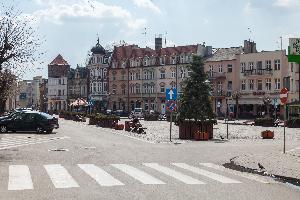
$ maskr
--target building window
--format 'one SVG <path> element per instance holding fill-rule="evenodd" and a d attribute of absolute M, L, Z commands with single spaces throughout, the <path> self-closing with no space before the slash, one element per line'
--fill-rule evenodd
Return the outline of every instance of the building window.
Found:
<path fill-rule="evenodd" d="M 274 60 L 274 70 L 280 70 L 280 61 L 281 60 L 278 59 Z"/>
<path fill-rule="evenodd" d="M 140 92 L 140 85 L 136 85 L 136 93 L 139 94 L 140 94 L 141 90 Z"/>
<path fill-rule="evenodd" d="M 227 90 L 231 91 L 232 89 L 232 81 L 228 81 Z"/>
<path fill-rule="evenodd" d="M 254 68 L 254 63 L 252 62 L 247 63 L 249 64 L 249 70 L 253 70 Z"/>
<path fill-rule="evenodd" d="M 103 91 L 106 92 L 107 92 L 107 83 L 105 81 L 103 84 Z"/>
<path fill-rule="evenodd" d="M 213 77 L 213 73 L 214 69 L 213 71 L 213 65 L 209 65 L 209 75 L 207 76 L 212 77 Z"/>
<path fill-rule="evenodd" d="M 184 63 L 184 56 L 182 54 L 180 57 L 180 63 Z"/>
<path fill-rule="evenodd" d="M 171 57 L 171 64 L 176 64 L 176 57 Z"/>
<path fill-rule="evenodd" d="M 219 73 L 222 73 L 223 72 L 223 68 L 222 65 L 219 65 L 219 69 L 218 67 L 219 71 Z"/>
<path fill-rule="evenodd" d="M 271 68 L 271 60 L 266 60 L 266 69 L 270 70 Z"/>
<path fill-rule="evenodd" d="M 161 79 L 165 79 L 165 70 L 161 70 L 163 71 L 160 71 L 160 77 Z"/>
<path fill-rule="evenodd" d="M 148 93 L 148 85 L 146 83 L 144 86 L 144 93 Z"/>
<path fill-rule="evenodd" d="M 103 78 L 106 79 L 107 77 L 107 69 L 103 69 Z"/>
<path fill-rule="evenodd" d="M 148 80 L 148 71 L 144 71 L 144 80 Z"/>
<path fill-rule="evenodd" d="M 150 85 L 150 88 L 149 91 L 150 89 L 149 93 L 154 93 L 154 85 Z"/>
<path fill-rule="evenodd" d="M 152 79 L 150 80 L 154 79 L 154 71 L 149 71 L 149 79 Z"/>
<path fill-rule="evenodd" d="M 136 80 L 140 80 L 140 72 L 136 72 Z"/>
<path fill-rule="evenodd" d="M 262 80 L 257 80 L 257 90 L 261 91 L 262 89 L 262 84 L 263 86 Z"/>
<path fill-rule="evenodd" d="M 243 62 L 241 64 L 241 73 L 244 73 L 246 68 L 246 64 L 247 63 Z"/>
<path fill-rule="evenodd" d="M 163 85 L 164 86 L 160 86 L 160 91 L 161 93 L 165 93 L 165 86 Z"/>
<path fill-rule="evenodd" d="M 122 73 L 122 80 L 126 80 L 126 73 Z"/>
<path fill-rule="evenodd" d="M 171 75 L 172 78 L 175 78 L 176 76 L 176 71 L 174 70 L 172 70 Z"/>
<path fill-rule="evenodd" d="M 93 91 L 95 94 L 96 90 L 96 83 L 93 83 Z"/>
<path fill-rule="evenodd" d="M 122 88 L 122 94 L 125 95 L 126 93 L 126 89 L 124 88 Z"/>
<path fill-rule="evenodd" d="M 61 79 L 58 79 L 58 84 L 61 85 Z"/>
<path fill-rule="evenodd" d="M 245 91 L 246 89 L 246 80 L 242 80 L 242 84 L 241 87 L 242 91 Z"/>
<path fill-rule="evenodd" d="M 134 94 L 133 93 L 135 92 L 135 87 L 136 86 L 132 85 L 130 87 L 130 93 Z"/>
<path fill-rule="evenodd" d="M 269 78 L 265 79 L 266 83 L 265 86 L 266 84 L 266 90 L 269 91 L 271 90 L 271 80 L 272 79 Z"/>
<path fill-rule="evenodd" d="M 58 96 L 61 96 L 61 90 L 58 90 Z"/>
<path fill-rule="evenodd" d="M 293 72 L 294 64 L 295 63 L 291 63 L 291 72 Z"/>
<path fill-rule="evenodd" d="M 280 90 L 280 79 L 278 78 L 276 78 L 274 79 L 275 83 L 275 90 Z"/>
<path fill-rule="evenodd" d="M 134 72 L 130 72 L 130 80 L 134 80 L 135 75 Z"/>
<path fill-rule="evenodd" d="M 150 58 L 146 57 L 144 59 L 144 66 L 148 66 L 148 63 L 149 59 Z"/>
<path fill-rule="evenodd" d="M 160 65 L 165 65 L 165 57 L 160 57 Z"/>
<path fill-rule="evenodd" d="M 232 73 L 232 65 L 230 64 L 228 65 L 227 66 L 227 71 L 228 73 Z"/>
<path fill-rule="evenodd" d="M 249 90 L 254 90 L 254 80 L 249 80 Z"/>

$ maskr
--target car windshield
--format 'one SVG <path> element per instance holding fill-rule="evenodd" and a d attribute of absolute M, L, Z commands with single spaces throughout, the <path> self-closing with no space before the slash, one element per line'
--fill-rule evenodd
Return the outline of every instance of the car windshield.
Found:
<path fill-rule="evenodd" d="M 52 119 L 54 117 L 46 113 L 41 113 L 43 112 L 39 113 L 40 115 L 48 119 Z"/>
<path fill-rule="evenodd" d="M 142 108 L 135 108 L 135 110 L 133 111 L 138 112 L 142 112 Z"/>

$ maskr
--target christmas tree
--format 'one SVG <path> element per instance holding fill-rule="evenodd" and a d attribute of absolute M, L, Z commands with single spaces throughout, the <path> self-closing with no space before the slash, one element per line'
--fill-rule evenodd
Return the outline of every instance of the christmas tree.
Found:
<path fill-rule="evenodd" d="M 211 89 L 208 80 L 207 75 L 204 71 L 204 64 L 201 56 L 193 56 L 193 61 L 189 67 L 191 71 L 189 78 L 184 81 L 182 90 L 183 92 L 179 99 L 178 120 L 183 121 L 186 119 L 192 119 L 196 121 L 200 121 L 203 122 L 207 120 L 210 120 L 214 118 L 214 114 L 211 106 L 211 102 L 209 97 Z"/>

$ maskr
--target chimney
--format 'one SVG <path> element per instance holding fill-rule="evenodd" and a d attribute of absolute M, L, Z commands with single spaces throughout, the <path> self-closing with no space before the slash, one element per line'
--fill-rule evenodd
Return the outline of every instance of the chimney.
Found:
<path fill-rule="evenodd" d="M 162 48 L 162 36 L 160 33 L 157 38 L 156 36 L 155 39 L 155 50 L 158 50 Z"/>
<path fill-rule="evenodd" d="M 248 40 L 244 40 L 244 52 L 245 54 L 250 53 L 257 53 L 256 46 L 256 44 L 253 40 L 251 43 L 250 39 L 248 42 Z"/>

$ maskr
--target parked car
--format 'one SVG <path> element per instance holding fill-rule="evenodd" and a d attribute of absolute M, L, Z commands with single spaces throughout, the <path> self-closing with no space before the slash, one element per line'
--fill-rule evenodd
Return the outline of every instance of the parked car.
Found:
<path fill-rule="evenodd" d="M 0 133 L 5 133 L 9 131 L 15 132 L 16 131 L 36 131 L 37 133 L 41 133 L 45 132 L 49 134 L 50 132 L 51 134 L 54 128 L 59 128 L 58 119 L 48 114 L 42 112 L 34 111 L 27 111 L 25 112 L 20 112 L 16 114 L 11 117 L 2 119 L 0 121 Z"/>
<path fill-rule="evenodd" d="M 116 110 L 114 113 L 114 115 L 122 117 L 128 117 L 128 112 L 121 110 Z"/>
<path fill-rule="evenodd" d="M 143 118 L 144 117 L 142 108 L 135 108 L 131 113 L 129 116 L 129 118 Z"/>

